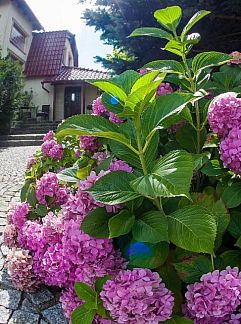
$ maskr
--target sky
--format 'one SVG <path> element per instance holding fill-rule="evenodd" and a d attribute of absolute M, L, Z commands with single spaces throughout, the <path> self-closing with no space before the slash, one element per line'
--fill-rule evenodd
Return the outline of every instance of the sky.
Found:
<path fill-rule="evenodd" d="M 45 27 L 45 31 L 62 30 L 67 30 L 76 35 L 76 39 L 79 55 L 79 66 L 82 67 L 97 69 L 103 69 L 102 65 L 94 62 L 94 55 L 104 56 L 112 51 L 112 46 L 106 45 L 100 40 L 100 34 L 95 32 L 94 27 L 86 26 L 84 20 L 81 19 L 81 15 L 85 8 L 84 5 L 79 4 L 77 0 L 26 0 L 26 1 L 33 11 L 40 22 Z"/>

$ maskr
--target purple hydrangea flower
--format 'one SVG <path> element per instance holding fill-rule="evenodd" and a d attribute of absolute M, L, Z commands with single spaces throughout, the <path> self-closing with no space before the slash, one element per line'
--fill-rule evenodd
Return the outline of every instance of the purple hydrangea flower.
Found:
<path fill-rule="evenodd" d="M 236 98 L 237 94 L 233 92 L 227 92 L 229 93 L 222 94 L 216 97 L 211 103 L 209 109 L 208 116 L 208 120 L 211 128 L 213 132 L 217 134 L 222 138 L 228 135 L 228 134 L 234 127 L 238 127 L 241 122 L 241 98 Z"/>
<path fill-rule="evenodd" d="M 121 271 L 112 279 L 106 282 L 100 295 L 105 307 L 110 313 L 111 317 L 118 323 L 139 324 L 163 322 L 171 318 L 172 311 L 174 304 L 174 299 L 170 291 L 165 286 L 158 274 L 148 269 L 137 268 L 132 270 L 125 270 Z"/>
<path fill-rule="evenodd" d="M 45 135 L 43 138 L 43 141 L 48 141 L 53 139 L 55 135 L 55 133 L 51 130 L 46 134 Z"/>
<path fill-rule="evenodd" d="M 229 54 L 232 59 L 231 59 L 230 63 L 233 64 L 241 64 L 241 53 L 237 51 L 235 51 Z"/>
<path fill-rule="evenodd" d="M 35 157 L 31 156 L 33 157 L 29 157 L 27 160 L 27 169 L 29 169 L 38 162 L 36 161 Z"/>
<path fill-rule="evenodd" d="M 62 145 L 57 143 L 55 139 L 50 139 L 52 140 L 47 140 L 42 144 L 41 149 L 42 152 L 44 156 L 47 156 L 55 160 L 61 160 L 63 156 L 63 149 Z"/>
<path fill-rule="evenodd" d="M 168 94 L 173 93 L 173 89 L 171 85 L 169 84 L 171 83 L 162 83 L 158 86 L 156 96 L 159 96 L 157 97 L 162 96 Z"/>
<path fill-rule="evenodd" d="M 9 247 L 10 248 L 17 247 L 17 229 L 15 225 L 11 224 L 9 225 L 7 225 L 4 230 L 4 241 L 5 245 Z"/>
<path fill-rule="evenodd" d="M 234 313 L 241 304 L 241 275 L 238 268 L 233 268 L 227 267 L 226 270 L 221 271 L 217 270 L 202 276 L 199 282 L 188 286 L 185 296 L 187 301 L 186 307 L 188 315 L 197 323 L 222 323 Z"/>
<path fill-rule="evenodd" d="M 130 173 L 133 172 L 133 168 L 131 167 L 125 162 L 121 160 L 117 160 L 115 161 L 114 161 L 110 164 L 109 169 L 111 172 L 116 171 L 122 171 Z"/>
<path fill-rule="evenodd" d="M 32 257 L 29 253 L 29 251 L 20 249 L 13 249 L 8 256 L 7 261 L 8 272 L 11 279 L 15 287 L 20 290 L 28 292 L 32 292 L 36 290 L 39 286 L 40 282 L 36 277 L 33 271 L 33 261 Z"/>
<path fill-rule="evenodd" d="M 60 186 L 58 180 L 57 176 L 55 173 L 47 172 L 37 181 L 36 192 L 36 197 L 39 202 L 40 203 L 47 206 L 52 207 L 58 205 L 62 205 L 66 203 L 68 198 L 68 194 L 69 192 L 68 188 L 64 186 Z"/>
<path fill-rule="evenodd" d="M 229 168 L 231 170 L 236 174 L 237 174 L 241 175 L 241 129 L 237 127 L 234 127 L 229 133 L 221 142 L 220 144 L 220 148 L 221 158 L 225 167 Z"/>
<path fill-rule="evenodd" d="M 106 108 L 102 103 L 102 98 L 101 96 L 99 97 L 95 100 L 93 101 L 92 108 L 93 114 L 99 116 L 103 115 L 107 115 L 108 114 L 108 110 Z"/>
<path fill-rule="evenodd" d="M 25 203 L 18 203 L 11 208 L 8 213 L 7 217 L 8 221 L 9 224 L 13 224 L 15 225 L 17 229 L 21 229 L 27 220 L 27 216 L 29 212 L 29 209 L 30 207 L 28 203 L 24 202 Z"/>
<path fill-rule="evenodd" d="M 98 151 L 100 149 L 101 145 L 97 137 L 85 136 L 80 136 L 80 145 L 81 149 L 83 149 L 88 151 L 92 153 L 94 153 Z"/>

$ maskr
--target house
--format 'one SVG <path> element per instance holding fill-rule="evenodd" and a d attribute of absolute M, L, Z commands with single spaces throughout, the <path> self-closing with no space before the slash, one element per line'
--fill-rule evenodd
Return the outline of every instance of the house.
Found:
<path fill-rule="evenodd" d="M 72 115 L 88 113 L 88 109 L 92 102 L 98 95 L 98 90 L 87 82 L 91 80 L 107 79 L 109 77 L 107 72 L 78 67 L 78 53 L 75 38 L 75 36 L 66 30 L 45 32 L 40 23 L 30 8 L 24 0 L 0 0 L 0 43 L 1 55 L 4 57 L 8 55 L 14 60 L 18 61 L 22 64 L 26 80 L 24 89 L 32 94 L 32 106 L 37 107 L 37 111 L 31 113 L 33 118 L 43 113 L 47 114 L 47 119 L 51 121 L 60 121 Z"/>

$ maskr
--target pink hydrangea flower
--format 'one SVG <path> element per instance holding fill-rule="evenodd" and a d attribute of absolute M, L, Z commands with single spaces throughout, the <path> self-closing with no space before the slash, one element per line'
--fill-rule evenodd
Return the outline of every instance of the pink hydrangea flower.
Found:
<path fill-rule="evenodd" d="M 185 296 L 187 301 L 186 307 L 189 315 L 196 323 L 222 323 L 234 313 L 241 304 L 241 275 L 238 268 L 233 268 L 227 267 L 226 270 L 221 271 L 217 270 L 202 276 L 199 282 L 188 286 Z"/>
<path fill-rule="evenodd" d="M 37 181 L 36 192 L 36 197 L 40 204 L 42 204 L 51 207 L 58 205 L 62 205 L 66 203 L 68 198 L 68 195 L 69 191 L 67 187 L 59 185 L 58 179 L 56 174 L 55 173 L 47 172 Z"/>
<path fill-rule="evenodd" d="M 27 169 L 29 169 L 38 162 L 36 161 L 35 157 L 31 156 L 33 157 L 29 157 L 27 160 Z"/>
<path fill-rule="evenodd" d="M 123 123 L 123 119 L 122 121 L 115 113 L 111 112 L 109 112 L 109 121 L 115 124 L 119 124 Z"/>
<path fill-rule="evenodd" d="M 170 291 L 165 286 L 158 274 L 148 269 L 137 268 L 132 270 L 125 270 L 121 271 L 112 279 L 106 282 L 100 295 L 105 307 L 110 313 L 111 317 L 118 323 L 139 324 L 163 322 L 171 318 L 172 311 L 174 304 L 174 299 Z"/>
<path fill-rule="evenodd" d="M 9 247 L 10 248 L 17 247 L 17 229 L 15 225 L 11 224 L 9 225 L 7 225 L 4 230 L 4 241 L 5 245 Z"/>
<path fill-rule="evenodd" d="M 233 51 L 235 52 L 230 53 L 230 57 L 233 59 L 229 62 L 232 64 L 241 64 L 241 53 L 237 51 Z"/>
<path fill-rule="evenodd" d="M 111 163 L 109 167 L 109 169 L 111 172 L 116 171 L 122 171 L 130 173 L 133 172 L 133 168 L 131 167 L 125 162 L 121 160 L 117 160 L 112 162 Z"/>
<path fill-rule="evenodd" d="M 85 136 L 80 136 L 80 145 L 81 149 L 83 149 L 88 151 L 92 153 L 94 153 L 98 151 L 100 149 L 101 145 L 97 137 Z"/>
<path fill-rule="evenodd" d="M 216 97 L 211 103 L 209 109 L 208 116 L 208 120 L 211 128 L 213 132 L 217 134 L 222 138 L 228 135 L 228 134 L 234 127 L 238 127 L 241 122 L 241 98 L 236 98 L 237 94 L 233 92 L 227 92 L 229 93 L 222 94 Z"/>
<path fill-rule="evenodd" d="M 103 115 L 108 114 L 108 110 L 106 108 L 102 103 L 102 98 L 101 96 L 99 97 L 95 100 L 94 100 L 92 104 L 92 108 L 93 114 L 99 116 Z"/>
<path fill-rule="evenodd" d="M 45 135 L 43 138 L 43 141 L 48 141 L 53 139 L 55 135 L 55 133 L 51 130 L 46 134 Z"/>
<path fill-rule="evenodd" d="M 107 151 L 103 152 L 99 152 L 95 153 L 93 157 L 96 161 L 97 165 L 100 165 L 102 161 L 103 162 L 106 159 L 110 157 L 110 153 Z"/>
<path fill-rule="evenodd" d="M 158 96 L 162 96 L 168 94 L 173 93 L 173 89 L 171 85 L 169 84 L 171 83 L 162 83 L 158 86 L 156 95 Z"/>
<path fill-rule="evenodd" d="M 27 216 L 29 212 L 29 209 L 30 207 L 28 203 L 24 202 L 25 203 L 18 203 L 10 209 L 7 216 L 8 222 L 9 224 L 13 224 L 15 225 L 17 229 L 21 229 L 27 220 Z"/>
<path fill-rule="evenodd" d="M 52 140 L 47 140 L 42 144 L 41 149 L 42 152 L 44 156 L 47 156 L 55 160 L 61 160 L 63 156 L 63 149 L 62 145 L 57 143 L 55 139 L 50 139 Z"/>
<path fill-rule="evenodd" d="M 29 253 L 29 251 L 20 249 L 13 249 L 8 256 L 7 261 L 8 272 L 11 279 L 15 287 L 20 290 L 27 292 L 32 292 L 34 291 L 39 287 L 40 281 L 38 280 L 33 272 L 33 261 L 32 257 Z"/>

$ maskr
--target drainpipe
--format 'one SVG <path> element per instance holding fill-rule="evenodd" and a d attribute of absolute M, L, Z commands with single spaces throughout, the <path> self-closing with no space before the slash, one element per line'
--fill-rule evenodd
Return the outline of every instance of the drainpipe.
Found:
<path fill-rule="evenodd" d="M 45 82 L 43 81 L 41 82 L 42 86 L 42 89 L 48 93 L 50 93 L 50 91 L 46 88 L 44 86 Z"/>

